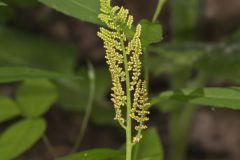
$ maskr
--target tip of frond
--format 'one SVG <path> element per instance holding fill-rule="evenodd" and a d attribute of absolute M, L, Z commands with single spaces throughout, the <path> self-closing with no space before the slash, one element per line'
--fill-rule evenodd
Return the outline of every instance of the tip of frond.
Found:
<path fill-rule="evenodd" d="M 109 12 L 111 8 L 111 0 L 100 0 L 100 11 L 104 13 L 109 13 Z"/>

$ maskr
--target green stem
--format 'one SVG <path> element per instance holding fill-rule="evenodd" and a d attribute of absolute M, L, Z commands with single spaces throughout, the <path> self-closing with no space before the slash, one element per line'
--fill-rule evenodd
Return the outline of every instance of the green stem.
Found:
<path fill-rule="evenodd" d="M 152 20 L 153 23 L 156 22 L 157 19 L 160 13 L 162 8 L 166 1 L 167 0 L 159 0 L 157 6 L 157 8 L 156 9 L 153 17 Z"/>
<path fill-rule="evenodd" d="M 170 114 L 170 138 L 171 136 L 170 144 L 171 148 L 170 155 L 170 160 L 182 160 L 186 159 L 184 158 L 186 153 L 187 145 L 187 140 L 190 126 L 194 111 L 195 111 L 195 107 L 193 105 L 185 104 L 179 104 L 174 107 L 181 107 L 182 109 L 178 111 L 172 111 Z"/>
<path fill-rule="evenodd" d="M 44 134 L 42 137 L 42 139 L 47 148 L 48 151 L 51 156 L 52 156 L 53 160 L 56 160 L 56 156 L 57 157 L 54 150 L 52 145 L 49 140 L 47 136 Z"/>
<path fill-rule="evenodd" d="M 127 109 L 126 118 L 127 122 L 126 127 L 126 160 L 131 160 L 132 156 L 132 122 L 130 116 L 129 117 L 131 110 L 131 100 L 130 83 L 130 77 L 128 69 L 128 63 L 127 54 L 125 48 L 124 42 L 122 38 L 121 39 L 121 46 L 123 50 L 124 61 L 124 65 L 126 76 L 126 86 L 127 102 Z"/>
<path fill-rule="evenodd" d="M 135 145 L 133 155 L 133 160 L 137 160 L 137 157 L 139 149 L 139 145 L 137 145 L 139 144 Z"/>
<path fill-rule="evenodd" d="M 144 78 L 146 82 L 146 87 L 148 91 L 149 89 L 149 66 L 148 68 L 149 64 L 148 65 L 149 58 L 149 54 L 147 50 L 147 47 L 144 47 L 143 52 L 144 50 Z M 152 23 L 156 22 L 157 19 L 160 13 L 162 8 L 166 1 L 167 0 L 159 0 L 158 3 L 158 4 L 153 17 L 152 19 Z"/>
<path fill-rule="evenodd" d="M 80 129 L 79 134 L 77 138 L 76 142 L 73 148 L 72 147 L 72 152 L 78 151 L 77 150 L 79 147 L 82 141 L 86 131 L 87 127 L 91 112 L 92 112 L 92 108 L 93 104 L 95 89 L 95 73 L 93 65 L 89 62 L 88 63 L 88 76 L 90 81 L 89 88 L 89 94 L 88 101 L 84 118 Z"/>

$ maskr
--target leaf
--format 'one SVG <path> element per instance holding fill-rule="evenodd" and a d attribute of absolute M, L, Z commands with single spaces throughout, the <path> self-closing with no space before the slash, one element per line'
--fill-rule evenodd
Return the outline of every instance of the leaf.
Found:
<path fill-rule="evenodd" d="M 0 4 L 0 23 L 4 25 L 5 24 L 13 19 L 15 15 L 16 10 L 12 9 L 14 8 L 3 6 L 5 5 L 1 6 Z M 1 36 L 0 39 L 2 38 Z"/>
<path fill-rule="evenodd" d="M 19 86 L 16 92 L 16 101 L 21 109 L 22 112 L 25 116 L 30 117 L 36 117 L 41 115 L 45 113 L 52 105 L 57 99 L 58 96 L 57 91 L 55 85 L 50 82 L 46 80 L 30 80 L 23 82 L 23 84 Z"/>
<path fill-rule="evenodd" d="M 31 7 L 37 4 L 37 0 L 1 0 L 6 3 L 10 6 L 13 7 L 11 6 L 16 7 L 24 7 L 22 8 L 26 7 L 24 8 L 29 7 Z"/>
<path fill-rule="evenodd" d="M 147 20 L 141 20 L 140 23 L 142 26 L 142 34 L 141 39 L 143 46 L 147 46 L 153 43 L 156 43 L 161 41 L 162 39 L 162 28 L 160 24 L 158 23 L 153 23 Z"/>
<path fill-rule="evenodd" d="M 99 9 L 100 7 L 99 0 L 58 0 L 38 0 L 48 6 L 53 8 L 67 15 L 72 16 L 79 19 L 83 21 L 90 22 L 96 24 L 101 24 L 100 20 L 98 19 Z"/>
<path fill-rule="evenodd" d="M 196 34 L 197 33 L 196 30 L 198 26 L 198 21 L 200 13 L 200 0 L 187 0 L 189 1 L 181 0 L 173 0 L 171 8 L 172 8 L 172 15 L 171 24 L 173 35 L 173 39 L 181 41 L 182 40 L 192 40 Z"/>
<path fill-rule="evenodd" d="M 36 119 L 31 119 L 23 120 L 19 122 L 14 124 L 1 134 L 0 139 L 0 150 L 1 160 L 7 160 L 14 159 L 23 153 L 34 145 L 39 139 L 43 134 L 46 128 L 46 123 L 44 119 L 40 118 Z"/>
<path fill-rule="evenodd" d="M 2 27 L 0 25 L 0 67 L 10 67 L 8 66 L 35 68 L 46 70 L 50 70 L 55 72 L 59 72 L 71 75 L 75 67 L 76 62 L 75 59 L 77 51 L 77 46 L 73 45 L 66 42 L 60 42 L 52 41 L 46 38 L 18 30 L 10 28 Z M 9 8 L 8 6 L 3 8 Z M 18 0 L 21 1 L 23 0 Z"/>
<path fill-rule="evenodd" d="M 211 52 L 211 54 L 209 54 L 202 58 L 197 65 L 197 67 L 209 77 L 219 78 L 233 82 L 238 83 L 240 82 L 240 73 L 238 72 L 237 72 L 240 68 L 240 64 L 239 66 L 240 61 L 240 57 L 239 50 L 240 52 L 239 43 L 238 43 L 234 45 L 229 45 L 228 47 L 218 48 Z"/>
<path fill-rule="evenodd" d="M 6 83 L 20 81 L 24 80 L 37 79 L 52 79 L 69 78 L 80 78 L 76 76 L 75 77 L 55 72 L 38 69 L 29 68 L 23 67 L 0 67 L 0 83 Z"/>
<path fill-rule="evenodd" d="M 160 95 L 152 100 L 152 105 L 159 104 L 162 102 L 171 100 L 189 103 L 200 105 L 205 105 L 215 107 L 220 107 L 234 109 L 240 109 L 240 88 L 201 88 L 199 89 L 190 89 L 175 91 L 169 91 L 161 93 Z"/>
<path fill-rule="evenodd" d="M 177 43 L 163 44 L 155 46 L 150 46 L 147 50 L 156 54 L 148 58 L 150 62 L 149 65 L 150 70 L 156 74 L 164 73 L 168 74 L 185 67 L 189 67 L 197 70 L 198 71 L 203 72 L 206 77 L 222 79 L 237 83 L 240 83 L 240 76 L 239 72 L 234 72 L 240 69 L 240 56 L 239 54 L 240 50 L 239 43 L 234 43 L 226 45 L 211 45 L 200 43 L 190 43 Z"/>
<path fill-rule="evenodd" d="M 19 109 L 13 100 L 12 100 L 8 97 L 4 96 L 0 96 L 0 122 L 2 122 L 10 119 L 20 114 L 20 110 Z"/>
<path fill-rule="evenodd" d="M 0 1 L 0 6 L 7 6 L 7 4 L 3 2 Z"/>
<path fill-rule="evenodd" d="M 94 150 L 85 151 L 78 153 L 73 154 L 59 159 L 57 160 L 107 160 L 111 159 L 115 160 L 117 158 L 122 158 L 122 160 L 124 156 L 122 152 L 116 150 L 110 149 L 92 149 Z"/>
<path fill-rule="evenodd" d="M 181 68 L 193 68 L 196 64 L 206 53 L 205 48 L 207 48 L 208 47 L 204 44 L 198 43 L 172 43 L 168 44 L 163 44 L 155 46 L 152 46 L 148 47 L 148 51 L 156 53 L 149 58 L 149 67 L 151 71 L 152 72 L 156 74 L 167 73 L 167 74 L 175 72 Z"/>
<path fill-rule="evenodd" d="M 160 139 L 159 138 L 157 131 L 155 128 L 150 128 L 143 132 L 143 138 L 135 147 L 135 152 L 137 149 L 137 153 L 133 153 L 136 154 L 136 155 L 133 160 L 163 160 L 163 156 L 164 156 L 163 150 Z"/>

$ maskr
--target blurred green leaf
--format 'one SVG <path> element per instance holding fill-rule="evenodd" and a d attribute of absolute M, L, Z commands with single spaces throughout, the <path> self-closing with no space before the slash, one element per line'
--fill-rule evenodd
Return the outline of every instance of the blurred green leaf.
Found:
<path fill-rule="evenodd" d="M 1 134 L 0 139 L 0 150 L 1 160 L 7 160 L 14 159 L 23 153 L 34 145 L 39 139 L 43 134 L 46 128 L 46 124 L 45 120 L 44 120 L 40 118 L 36 119 L 31 119 L 23 120 L 19 122 L 14 124 Z"/>
<path fill-rule="evenodd" d="M 96 24 L 101 24 L 101 23 L 98 17 L 100 7 L 99 0 L 66 0 L 38 0 L 46 5 L 53 8 L 67 15 L 72 16 L 79 19 L 83 21 L 90 22 Z"/>
<path fill-rule="evenodd" d="M 48 71 L 37 69 L 22 67 L 0 67 L 0 83 L 14 82 L 18 81 L 34 79 L 53 79 L 70 78 L 70 79 L 73 78 L 75 79 L 80 77 L 75 76 L 71 76 L 55 72 Z"/>
<path fill-rule="evenodd" d="M 71 74 L 75 66 L 75 61 L 77 50 L 75 46 L 70 44 L 52 41 L 37 35 L 27 33 L 20 30 L 10 29 L 11 28 L 0 27 L 0 66 L 21 66 L 28 67 L 33 68 L 31 67 L 42 69 L 61 72 Z M 8 8 L 7 6 L 3 8 Z"/>
<path fill-rule="evenodd" d="M 240 88 L 201 88 L 197 89 L 190 89 L 175 91 L 167 91 L 162 93 L 157 97 L 152 99 L 151 105 L 155 105 L 165 101 L 178 101 L 182 102 L 195 104 L 200 105 L 207 105 L 207 106 L 227 108 L 234 109 L 240 109 Z"/>
<path fill-rule="evenodd" d="M 0 6 L 7 6 L 7 4 L 0 1 Z"/>
<path fill-rule="evenodd" d="M 2 6 L 4 7 L 0 6 L 0 23 L 4 24 L 5 23 L 10 21 L 11 20 L 12 20 L 15 15 L 15 13 L 16 11 L 12 8 L 8 6 L 9 7 Z M 1 36 L 0 38 L 1 40 Z"/>
<path fill-rule="evenodd" d="M 239 28 L 227 37 L 227 42 L 240 42 L 240 28 Z"/>
<path fill-rule="evenodd" d="M 111 160 L 109 159 L 115 160 L 117 158 L 121 158 L 123 160 L 124 154 L 121 152 L 116 150 L 110 149 L 92 149 L 94 150 L 85 151 L 78 153 L 73 154 L 59 159 L 60 160 Z"/>
<path fill-rule="evenodd" d="M 170 74 L 181 68 L 189 68 L 194 69 L 197 71 L 203 72 L 206 76 L 212 79 L 214 78 L 218 78 L 238 83 L 240 82 L 240 73 L 235 71 L 240 70 L 240 65 L 238 65 L 240 62 L 240 47 L 239 43 L 235 43 L 222 45 L 223 44 L 217 45 L 210 45 L 198 43 L 171 43 L 169 44 L 165 44 L 154 46 L 149 46 L 149 51 L 155 53 L 155 54 L 149 57 L 149 67 L 151 71 L 156 74 L 160 74 L 165 73 Z"/>
<path fill-rule="evenodd" d="M 140 23 L 142 26 L 142 32 L 141 41 L 143 45 L 143 46 L 147 46 L 153 43 L 156 43 L 161 41 L 162 39 L 162 28 L 160 24 L 158 23 L 153 23 L 147 20 L 141 20 Z"/>
<path fill-rule="evenodd" d="M 149 57 L 149 67 L 150 71 L 156 74 L 167 73 L 172 73 L 181 68 L 191 67 L 191 68 L 195 67 L 196 63 L 204 56 L 208 53 L 204 49 L 208 47 L 204 44 L 196 43 L 172 43 L 168 44 L 164 44 L 155 46 L 149 46 L 148 51 L 155 53 L 155 54 Z"/>
<path fill-rule="evenodd" d="M 1 0 L 6 3 L 10 6 L 25 7 L 33 6 L 33 5 L 37 4 L 37 0 Z"/>
<path fill-rule="evenodd" d="M 56 86 L 50 82 L 46 80 L 29 80 L 24 82 L 17 88 L 16 95 L 16 101 L 21 109 L 21 110 L 23 114 L 24 115 L 28 117 L 36 117 L 41 115 L 45 113 L 52 105 L 57 99 L 58 96 Z"/>
<path fill-rule="evenodd" d="M 14 101 L 8 97 L 4 96 L 0 96 L 0 122 L 2 122 L 10 119 L 18 115 L 20 115 L 20 111 L 18 107 Z"/>
<path fill-rule="evenodd" d="M 135 152 L 137 151 L 136 155 L 133 160 L 163 160 L 164 158 L 163 147 L 162 147 L 160 139 L 156 129 L 154 128 L 148 128 L 143 134 L 143 138 L 135 147 Z"/>
<path fill-rule="evenodd" d="M 239 66 L 240 60 L 240 48 L 237 46 L 240 44 L 236 44 L 236 46 L 222 47 L 214 50 L 209 54 L 208 54 L 205 56 L 200 60 L 199 61 L 197 65 L 198 69 L 205 73 L 209 78 L 220 78 L 222 79 L 231 81 L 236 83 L 240 83 L 240 72 L 237 71 L 240 70 L 240 64 Z"/>
<path fill-rule="evenodd" d="M 194 38 L 195 38 L 198 25 L 198 21 L 200 14 L 200 0 L 187 0 L 189 1 L 181 0 L 174 0 L 171 2 L 172 6 L 172 19 L 171 25 L 173 32 L 173 39 L 176 40 L 191 40 Z"/>

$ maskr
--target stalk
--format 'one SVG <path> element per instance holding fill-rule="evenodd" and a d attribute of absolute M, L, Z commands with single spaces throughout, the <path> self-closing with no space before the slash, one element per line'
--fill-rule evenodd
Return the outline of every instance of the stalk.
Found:
<path fill-rule="evenodd" d="M 55 157 L 57 157 L 55 153 L 54 149 L 47 136 L 44 134 L 42 137 L 42 139 L 47 148 L 48 151 L 51 156 L 52 156 L 53 160 L 54 160 L 58 159 Z"/>
<path fill-rule="evenodd" d="M 145 79 L 147 83 L 146 84 L 147 92 L 149 89 L 149 66 L 148 68 L 149 62 L 149 52 L 147 50 L 148 47 L 144 47 L 144 59 L 143 57 L 144 65 L 144 79 Z M 152 23 L 155 23 L 156 22 L 159 15 L 161 11 L 164 4 L 165 4 L 166 0 L 158 0 L 158 3 L 156 8 L 152 19 Z"/>
<path fill-rule="evenodd" d="M 157 6 L 156 10 L 155 11 L 154 15 L 152 19 L 152 22 L 156 22 L 157 19 L 160 13 L 162 8 L 166 1 L 167 0 L 159 0 Z"/>
<path fill-rule="evenodd" d="M 79 147 L 83 139 L 86 132 L 86 131 L 90 117 L 92 110 L 94 98 L 95 92 L 95 71 L 93 66 L 91 62 L 88 61 L 88 75 L 90 84 L 89 85 L 89 92 L 88 101 L 85 114 L 84 116 L 80 130 L 75 144 L 72 149 L 72 153 L 76 151 Z"/>
<path fill-rule="evenodd" d="M 101 27 L 98 35 L 104 42 L 104 47 L 106 50 L 106 54 L 107 62 L 109 65 L 113 80 L 113 84 L 112 91 L 113 89 L 112 99 L 114 106 L 116 110 L 115 120 L 119 121 L 121 126 L 125 129 L 126 137 L 126 160 L 132 160 L 132 149 L 135 143 L 137 143 L 142 139 L 141 130 L 148 128 L 143 123 L 148 120 L 147 116 L 149 113 L 144 109 L 148 104 L 147 102 L 148 100 L 145 81 L 140 78 L 141 72 L 141 64 L 140 57 L 142 49 L 141 44 L 140 38 L 141 34 L 141 25 L 137 25 L 136 30 L 131 40 L 127 39 L 127 37 L 124 28 L 131 30 L 133 22 L 133 16 L 129 15 L 129 11 L 123 7 L 115 6 L 111 6 L 111 0 L 100 0 L 100 9 L 102 13 L 98 15 L 102 22 L 106 24 L 109 29 Z M 132 120 L 136 121 L 135 131 L 138 131 L 137 135 L 133 137 L 132 126 Z M 121 107 L 126 107 L 125 114 L 125 118 L 123 118 Z M 121 84 L 125 80 L 125 85 Z M 132 75 L 129 75 L 131 71 Z"/>
<path fill-rule="evenodd" d="M 128 68 L 128 61 L 126 52 L 123 39 L 121 37 L 121 44 L 123 52 L 124 60 L 124 65 L 126 76 L 126 88 L 127 102 L 127 106 L 126 119 L 127 123 L 126 130 L 126 160 L 131 160 L 132 156 L 132 124 L 130 116 L 129 117 L 131 110 L 131 101 L 130 84 L 130 78 Z"/>

